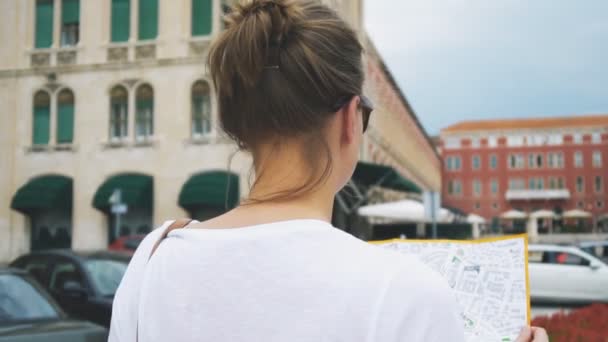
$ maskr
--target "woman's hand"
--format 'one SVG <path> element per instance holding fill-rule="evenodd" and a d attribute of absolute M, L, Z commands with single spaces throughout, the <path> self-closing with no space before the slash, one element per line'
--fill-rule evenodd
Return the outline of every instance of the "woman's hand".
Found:
<path fill-rule="evenodd" d="M 549 342 L 549 338 L 545 329 L 537 327 L 523 327 L 522 331 L 516 341 L 517 342 Z"/>

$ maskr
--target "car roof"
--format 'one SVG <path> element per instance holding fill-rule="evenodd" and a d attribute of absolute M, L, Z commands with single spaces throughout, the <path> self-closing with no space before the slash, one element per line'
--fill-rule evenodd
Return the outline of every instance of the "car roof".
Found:
<path fill-rule="evenodd" d="M 578 251 L 578 248 L 571 246 L 560 245 L 540 244 L 532 244 L 528 245 L 528 250 L 533 251 L 560 251 L 564 252 L 569 251 Z"/>
<path fill-rule="evenodd" d="M 587 247 L 604 246 L 608 246 L 608 240 L 604 240 L 606 241 L 589 241 L 581 242 L 580 241 L 579 246 L 583 247 Z"/>
<path fill-rule="evenodd" d="M 50 249 L 52 250 L 36 251 L 24 255 L 19 258 L 25 257 L 46 256 L 60 256 L 68 258 L 73 260 L 98 259 L 103 259 L 123 261 L 129 262 L 131 255 L 126 253 L 114 251 L 98 251 L 78 252 L 68 249 Z"/>
<path fill-rule="evenodd" d="M 28 273 L 23 270 L 10 267 L 0 267 L 0 274 L 12 274 L 27 275 Z"/>

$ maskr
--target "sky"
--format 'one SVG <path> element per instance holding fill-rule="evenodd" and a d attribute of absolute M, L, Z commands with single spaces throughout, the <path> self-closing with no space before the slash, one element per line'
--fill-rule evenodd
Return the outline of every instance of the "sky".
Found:
<path fill-rule="evenodd" d="M 373 41 L 428 133 L 434 135 L 448 125 L 465 120 L 559 116 L 593 114 L 608 114 L 608 0 L 365 0 L 365 26 Z"/>

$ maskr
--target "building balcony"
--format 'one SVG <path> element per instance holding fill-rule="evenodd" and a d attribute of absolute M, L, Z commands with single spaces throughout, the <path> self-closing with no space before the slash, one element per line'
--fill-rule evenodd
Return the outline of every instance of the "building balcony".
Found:
<path fill-rule="evenodd" d="M 58 66 L 73 65 L 77 63 L 77 57 L 79 48 L 75 46 L 65 46 L 67 47 L 55 48 L 36 49 L 29 51 L 30 59 L 30 66 L 33 68 L 49 67 Z"/>
<path fill-rule="evenodd" d="M 541 190 L 534 189 L 530 190 L 508 190 L 505 196 L 508 201 L 514 200 L 562 200 L 570 198 L 570 191 L 566 189 L 545 189 Z"/>

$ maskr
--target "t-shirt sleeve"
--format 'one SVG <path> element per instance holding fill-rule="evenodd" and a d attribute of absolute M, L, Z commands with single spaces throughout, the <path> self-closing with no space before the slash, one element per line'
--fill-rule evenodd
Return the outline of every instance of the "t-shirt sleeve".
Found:
<path fill-rule="evenodd" d="M 442 342 L 446 341 L 457 342 L 464 341 L 464 329 L 455 297 L 444 278 L 434 271 L 419 262 L 415 261 L 398 271 L 390 281 L 380 300 L 377 313 L 374 337 L 370 341 L 395 342 L 414 342 L 418 341 L 431 342 Z"/>
<path fill-rule="evenodd" d="M 153 246 L 165 229 L 172 221 L 168 221 L 147 235 L 136 250 L 130 262 L 118 288 L 113 301 L 110 330 L 108 342 L 131 342 L 136 341 L 136 331 L 139 302 L 139 294 L 141 285 L 149 255 Z"/>

